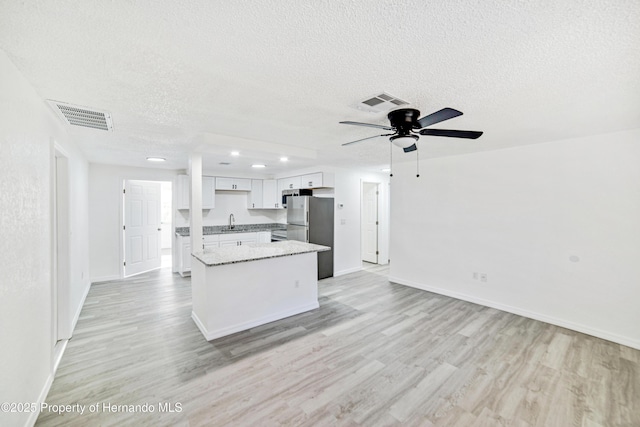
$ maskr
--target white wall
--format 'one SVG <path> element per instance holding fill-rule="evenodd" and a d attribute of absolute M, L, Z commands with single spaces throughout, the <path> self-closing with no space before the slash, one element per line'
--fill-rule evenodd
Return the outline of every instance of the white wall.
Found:
<path fill-rule="evenodd" d="M 70 234 L 70 291 L 69 298 L 71 317 L 77 312 L 89 285 L 87 257 L 82 254 L 88 253 L 87 224 L 86 161 L 68 140 L 66 133 L 57 119 L 4 53 L 0 51 L 0 183 L 0 258 L 3 264 L 2 280 L 0 284 L 0 340 L 2 347 L 0 354 L 0 402 L 38 402 L 44 399 L 53 378 L 53 353 L 54 339 L 52 321 L 53 295 L 52 286 L 52 229 L 51 194 L 53 143 L 54 139 L 69 154 L 71 227 Z M 0 425 L 8 426 L 32 424 L 37 414 L 0 412 Z"/>
<path fill-rule="evenodd" d="M 420 178 L 416 178 L 413 163 L 396 164 L 392 181 L 391 227 L 392 231 L 390 279 L 397 282 L 475 302 L 563 326 L 634 347 L 640 348 L 640 217 L 640 129 L 489 152 L 423 161 Z M 487 273 L 487 283 L 472 279 L 473 272 Z"/>
<path fill-rule="evenodd" d="M 90 194 L 89 198 L 90 248 L 90 276 L 92 282 L 117 279 L 121 278 L 123 262 L 122 255 L 122 198 L 123 183 L 124 179 L 159 181 L 172 181 L 174 191 L 177 171 L 149 168 L 141 168 L 109 165 L 90 163 L 89 168 L 89 182 Z M 173 196 L 175 201 L 175 190 Z"/>

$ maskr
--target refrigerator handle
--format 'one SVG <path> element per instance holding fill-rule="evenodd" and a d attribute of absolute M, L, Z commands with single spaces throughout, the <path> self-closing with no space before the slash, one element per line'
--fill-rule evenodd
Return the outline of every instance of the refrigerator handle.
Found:
<path fill-rule="evenodd" d="M 309 210 L 307 210 L 306 215 L 306 224 L 309 225 Z"/>
<path fill-rule="evenodd" d="M 306 242 L 309 243 L 309 230 L 307 227 L 306 232 Z"/>

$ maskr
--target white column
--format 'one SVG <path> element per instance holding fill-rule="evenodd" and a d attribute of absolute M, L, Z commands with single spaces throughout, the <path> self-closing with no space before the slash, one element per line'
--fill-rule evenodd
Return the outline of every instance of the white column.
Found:
<path fill-rule="evenodd" d="M 202 210 L 202 155 L 199 153 L 191 153 L 189 159 L 190 193 L 190 240 L 192 252 L 198 252 L 203 250 L 203 234 L 202 229 L 203 225 Z"/>

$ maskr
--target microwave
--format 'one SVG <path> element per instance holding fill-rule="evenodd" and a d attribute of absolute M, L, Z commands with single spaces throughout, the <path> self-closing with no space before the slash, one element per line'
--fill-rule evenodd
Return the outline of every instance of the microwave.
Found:
<path fill-rule="evenodd" d="M 310 196 L 312 195 L 312 190 L 310 189 L 293 189 L 289 190 L 283 190 L 282 193 L 282 207 L 285 208 L 287 207 L 287 198 L 290 196 L 303 196 L 307 195 Z"/>

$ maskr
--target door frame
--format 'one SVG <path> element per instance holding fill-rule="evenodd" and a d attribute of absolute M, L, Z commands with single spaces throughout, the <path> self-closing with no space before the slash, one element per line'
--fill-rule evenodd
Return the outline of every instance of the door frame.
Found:
<path fill-rule="evenodd" d="M 52 337 L 54 349 L 59 341 L 71 339 L 70 274 L 70 189 L 69 166 L 69 156 L 66 152 L 58 143 L 54 141 L 51 159 L 51 177 L 52 247 Z"/>
<path fill-rule="evenodd" d="M 377 219 L 376 234 L 376 264 L 380 264 L 380 210 L 381 204 L 380 193 L 381 183 L 376 181 L 367 181 L 363 180 L 361 183 L 361 191 L 360 200 L 361 204 L 360 227 L 360 260 L 363 261 L 364 248 L 362 244 L 362 241 L 365 230 L 364 231 L 365 224 L 364 217 L 365 195 L 365 184 L 376 185 L 376 215 Z"/>

